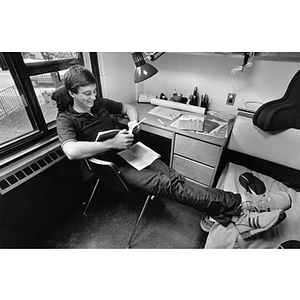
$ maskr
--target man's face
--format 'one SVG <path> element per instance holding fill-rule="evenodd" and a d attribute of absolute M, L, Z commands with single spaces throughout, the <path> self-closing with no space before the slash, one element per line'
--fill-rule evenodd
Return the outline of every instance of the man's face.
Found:
<path fill-rule="evenodd" d="M 90 111 L 91 107 L 93 107 L 97 92 L 95 83 L 94 84 L 83 87 L 80 87 L 77 94 L 70 92 L 70 95 L 73 97 L 74 101 L 74 105 L 75 105 L 86 111 Z"/>

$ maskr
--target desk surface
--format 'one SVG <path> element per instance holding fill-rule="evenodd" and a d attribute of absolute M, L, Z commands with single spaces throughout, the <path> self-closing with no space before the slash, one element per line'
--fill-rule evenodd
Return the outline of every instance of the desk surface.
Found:
<path fill-rule="evenodd" d="M 174 121 L 164 118 L 160 118 L 165 125 L 161 124 L 158 119 L 160 117 L 147 113 L 154 107 L 152 104 L 142 103 L 143 104 L 137 103 L 130 103 L 138 108 L 139 114 L 139 120 L 146 118 L 144 122 L 141 125 L 142 130 L 152 132 L 162 136 L 172 138 L 172 135 L 176 132 L 186 136 L 195 138 L 215 144 L 223 147 L 226 145 L 228 138 L 215 137 L 206 133 L 189 131 L 179 130 L 171 125 Z M 232 121 L 230 125 L 229 123 L 229 128 L 228 132 L 230 132 L 234 123 Z M 187 113 L 186 111 L 182 113 Z"/>

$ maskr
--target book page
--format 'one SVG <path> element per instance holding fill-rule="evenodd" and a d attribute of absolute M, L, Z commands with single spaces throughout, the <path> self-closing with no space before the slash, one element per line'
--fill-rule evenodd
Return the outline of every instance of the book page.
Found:
<path fill-rule="evenodd" d="M 154 151 L 150 148 L 144 145 L 143 143 L 139 142 L 135 144 L 130 148 L 130 149 L 133 154 L 138 157 L 146 161 L 154 161 L 154 159 L 158 158 L 159 154 Z"/>
<path fill-rule="evenodd" d="M 139 171 L 148 166 L 156 159 L 160 157 L 161 156 L 150 148 L 146 146 L 142 143 L 140 142 L 135 143 L 130 149 L 128 149 L 118 152 L 119 157 L 120 156 Z"/>

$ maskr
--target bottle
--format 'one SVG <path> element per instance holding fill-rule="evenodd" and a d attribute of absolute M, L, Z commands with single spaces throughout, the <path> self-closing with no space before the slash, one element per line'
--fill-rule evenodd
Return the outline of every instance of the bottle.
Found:
<path fill-rule="evenodd" d="M 199 98 L 198 87 L 195 87 L 193 93 L 189 104 L 191 105 L 198 106 L 199 100 Z"/>

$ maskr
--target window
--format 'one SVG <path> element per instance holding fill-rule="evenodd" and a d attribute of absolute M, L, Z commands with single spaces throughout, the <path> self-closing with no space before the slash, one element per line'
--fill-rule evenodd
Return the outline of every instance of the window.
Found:
<path fill-rule="evenodd" d="M 63 84 L 63 75 L 70 66 L 74 64 L 83 64 L 82 54 L 77 52 L 24 52 L 20 53 L 16 52 L 10 53 L 6 52 L 0 53 L 0 125 L 1 129 L 0 142 L 0 158 L 10 155 L 56 134 L 55 121 L 57 113 L 56 103 L 51 98 L 51 94 L 55 89 Z"/>
<path fill-rule="evenodd" d="M 25 106 L 23 102 L 19 91 L 14 80 L 10 71 L 8 68 L 3 68 L 0 71 L 0 121 L 1 127 L 0 144 L 2 145 L 10 141 L 12 141 L 25 134 L 33 131 L 34 129 L 26 112 Z"/>
<path fill-rule="evenodd" d="M 56 103 L 51 99 L 51 95 L 55 89 L 63 84 L 63 76 L 67 69 L 70 65 L 70 61 L 76 62 L 77 54 L 76 52 L 22 52 L 22 57 L 29 75 L 36 96 L 46 123 L 48 124 L 55 120 L 57 112 L 56 107 Z"/>

